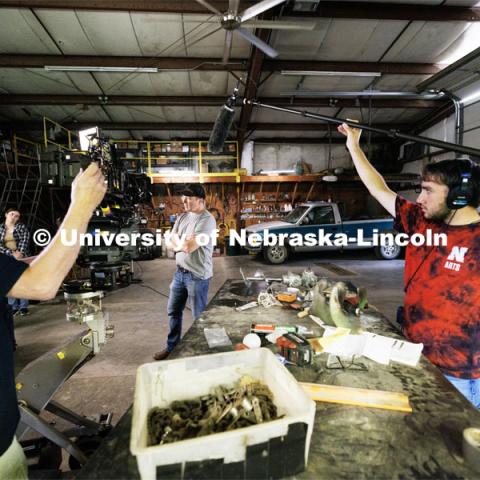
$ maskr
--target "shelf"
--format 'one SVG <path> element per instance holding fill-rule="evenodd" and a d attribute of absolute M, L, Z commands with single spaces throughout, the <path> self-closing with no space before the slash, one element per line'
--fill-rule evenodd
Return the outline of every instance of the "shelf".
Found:
<path fill-rule="evenodd" d="M 237 142 L 231 141 L 225 142 L 225 149 L 218 154 L 213 154 L 207 151 L 207 141 L 198 140 L 188 141 L 159 141 L 115 140 L 119 157 L 122 161 L 130 162 L 129 167 L 141 170 L 149 176 L 153 184 L 198 183 L 236 183 L 240 182 L 239 169 L 238 146 Z M 177 167 L 182 167 L 195 172 L 186 176 L 181 174 L 181 169 Z M 210 168 L 221 164 L 221 162 L 227 162 L 226 168 Z M 161 170 L 171 166 L 168 173 Z M 179 173 L 175 173 L 176 169 Z"/>
<path fill-rule="evenodd" d="M 187 183 L 193 183 L 197 182 L 204 183 L 237 183 L 238 176 L 234 174 L 229 175 L 215 176 L 207 176 L 210 174 L 203 174 L 202 176 L 197 174 L 193 176 L 168 176 L 156 173 L 152 173 L 150 176 L 153 184 L 164 184 Z"/>
<path fill-rule="evenodd" d="M 183 161 L 183 163 L 190 161 L 194 161 L 198 164 L 197 160 L 199 159 L 192 157 L 183 157 L 173 156 L 169 156 L 167 157 L 151 157 L 151 163 L 153 163 L 158 160 L 164 160 L 168 161 L 173 160 L 179 160 Z"/>
<path fill-rule="evenodd" d="M 188 156 L 192 158 L 194 157 L 198 158 L 197 152 L 152 152 L 151 150 L 150 155 L 150 159 L 159 158 L 154 156 L 162 156 L 167 158 L 171 158 L 174 155 L 178 156 L 182 156 L 179 158 L 185 158 L 185 156 Z M 147 152 L 144 153 L 147 154 Z"/>
<path fill-rule="evenodd" d="M 198 158 L 194 157 L 187 157 L 169 156 L 166 156 L 162 157 L 151 157 L 151 161 L 153 162 L 157 160 L 176 160 L 189 161 L 198 160 Z M 142 160 L 146 162 L 148 161 L 148 157 L 144 156 L 146 157 L 120 157 L 120 159 L 125 160 Z"/>
<path fill-rule="evenodd" d="M 242 181 L 245 182 L 301 182 L 305 182 L 320 181 L 324 175 L 316 174 L 312 174 L 310 175 L 299 176 L 295 175 L 268 175 L 246 176 L 242 176 Z"/>

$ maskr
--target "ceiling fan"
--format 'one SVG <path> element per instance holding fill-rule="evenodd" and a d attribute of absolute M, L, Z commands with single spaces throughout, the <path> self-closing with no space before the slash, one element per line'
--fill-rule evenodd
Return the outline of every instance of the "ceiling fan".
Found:
<path fill-rule="evenodd" d="M 233 32 L 236 32 L 253 45 L 270 57 L 274 58 L 278 56 L 278 52 L 243 26 L 258 28 L 300 30 L 311 30 L 315 28 L 315 22 L 299 22 L 250 20 L 251 19 L 272 8 L 286 1 L 287 0 L 263 0 L 239 13 L 239 8 L 240 0 L 229 0 L 229 8 L 224 14 L 205 0 L 197 0 L 195 1 L 208 9 L 219 18 L 213 21 L 219 21 L 222 29 L 226 30 L 224 51 L 222 63 L 226 64 L 228 61 L 232 44 Z"/>

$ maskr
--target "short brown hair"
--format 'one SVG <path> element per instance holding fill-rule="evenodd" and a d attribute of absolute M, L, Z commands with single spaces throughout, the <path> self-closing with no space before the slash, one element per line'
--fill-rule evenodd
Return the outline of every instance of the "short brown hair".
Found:
<path fill-rule="evenodd" d="M 422 181 L 432 181 L 446 186 L 450 189 L 457 187 L 462 184 L 462 174 L 470 174 L 471 196 L 468 205 L 476 208 L 480 202 L 480 166 L 468 159 L 460 158 L 452 160 L 445 160 L 434 163 L 427 164 L 423 169 L 422 176 Z"/>
<path fill-rule="evenodd" d="M 10 208 L 6 210 L 5 213 L 6 214 L 11 213 L 9 212 L 15 211 L 19 213 L 20 216 L 21 214 L 21 212 L 16 208 Z"/>

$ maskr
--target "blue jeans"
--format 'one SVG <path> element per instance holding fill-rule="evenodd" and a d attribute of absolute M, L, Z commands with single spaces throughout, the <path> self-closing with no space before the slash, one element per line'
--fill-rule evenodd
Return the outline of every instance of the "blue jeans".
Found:
<path fill-rule="evenodd" d="M 444 375 L 457 389 L 463 395 L 478 409 L 480 409 L 480 378 L 476 379 L 465 379 L 457 378 L 452 376 Z"/>
<path fill-rule="evenodd" d="M 170 285 L 170 292 L 167 310 L 169 321 L 170 330 L 167 341 L 167 349 L 170 353 L 179 342 L 181 337 L 183 314 L 187 300 L 189 298 L 192 311 L 193 320 L 197 320 L 207 305 L 208 291 L 210 279 L 203 280 L 189 272 L 182 271 L 177 268 L 173 280 Z"/>
<path fill-rule="evenodd" d="M 27 299 L 17 299 L 12 297 L 8 297 L 8 302 L 12 310 L 17 310 L 21 309 L 28 308 L 29 302 Z"/>

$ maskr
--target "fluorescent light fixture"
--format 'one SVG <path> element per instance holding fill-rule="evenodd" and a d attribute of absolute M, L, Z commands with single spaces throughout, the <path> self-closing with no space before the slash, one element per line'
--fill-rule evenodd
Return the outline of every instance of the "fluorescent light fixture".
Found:
<path fill-rule="evenodd" d="M 391 91 L 366 90 L 362 91 L 328 91 L 294 90 L 296 91 L 285 92 L 281 92 L 280 96 L 316 97 L 321 98 L 338 98 L 361 97 L 392 97 L 401 98 L 434 99 L 440 98 L 444 95 L 443 92 L 431 92 L 423 93 L 413 92 Z"/>
<path fill-rule="evenodd" d="M 129 67 L 113 67 L 91 66 L 50 66 L 48 65 L 43 68 L 47 71 L 74 72 L 99 72 L 122 73 L 157 73 L 159 68 Z"/>
<path fill-rule="evenodd" d="M 339 71 L 318 71 L 296 70 L 282 70 L 280 73 L 283 75 L 309 76 L 337 76 L 360 77 L 379 77 L 383 74 L 380 72 L 361 72 Z"/>

